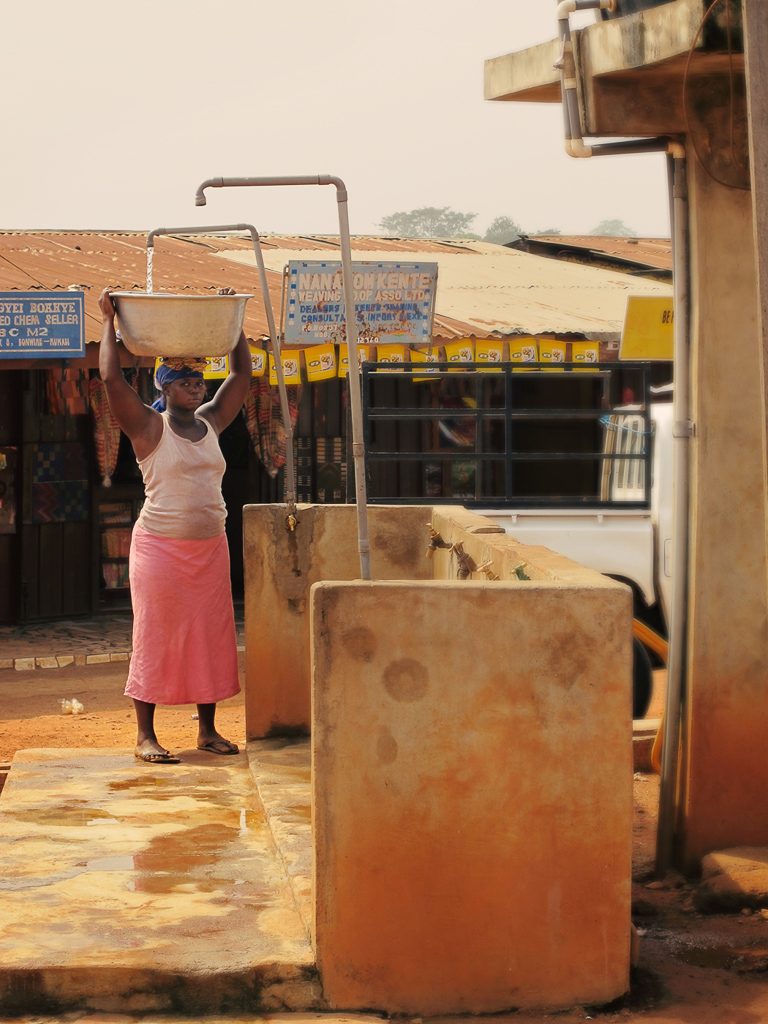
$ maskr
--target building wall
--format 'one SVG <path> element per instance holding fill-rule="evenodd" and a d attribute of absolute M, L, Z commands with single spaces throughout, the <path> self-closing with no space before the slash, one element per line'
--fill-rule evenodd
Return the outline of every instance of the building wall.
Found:
<path fill-rule="evenodd" d="M 691 213 L 693 340 L 692 399 L 696 434 L 691 444 L 692 464 L 687 732 L 685 775 L 685 799 L 681 859 L 692 868 L 706 851 L 727 846 L 768 843 L 768 761 L 763 754 L 768 725 L 768 603 L 766 591 L 766 516 L 762 440 L 763 407 L 752 230 L 751 193 L 717 184 L 693 158 L 689 165 Z"/>

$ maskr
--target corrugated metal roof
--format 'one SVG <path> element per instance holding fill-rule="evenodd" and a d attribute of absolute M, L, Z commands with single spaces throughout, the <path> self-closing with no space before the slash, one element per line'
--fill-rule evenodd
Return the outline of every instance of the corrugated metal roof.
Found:
<path fill-rule="evenodd" d="M 521 252 L 489 243 L 469 241 L 379 238 L 368 236 L 353 238 L 353 257 L 362 260 L 387 260 L 397 253 L 413 261 L 438 262 L 439 269 L 435 336 L 449 338 L 468 334 L 555 333 L 582 333 L 603 336 L 620 333 L 628 295 L 670 295 L 669 285 Z M 74 284 L 85 292 L 87 341 L 98 340 L 102 328 L 97 298 L 105 285 L 123 289 L 145 289 L 146 235 L 142 232 L 77 231 L 0 232 L 0 291 L 68 288 Z M 159 236 L 155 238 L 154 281 L 155 291 L 206 293 L 225 286 L 256 295 L 247 307 L 245 330 L 252 338 L 268 332 L 250 237 L 203 235 L 199 236 Z M 338 255 L 338 239 L 331 236 L 269 236 L 262 239 L 271 299 L 279 314 L 283 267 L 291 259 L 314 259 Z"/>
<path fill-rule="evenodd" d="M 664 283 L 637 279 L 629 275 L 528 254 L 506 247 L 478 241 L 441 243 L 416 239 L 400 250 L 411 260 L 438 262 L 437 324 L 451 320 L 470 327 L 470 333 L 481 334 L 497 333 L 506 334 L 584 333 L 599 336 L 618 335 L 622 329 L 627 297 L 631 295 L 671 295 L 671 287 Z M 265 252 L 265 264 L 272 269 L 282 268 L 289 259 L 313 260 L 319 257 L 319 247 L 308 246 L 304 249 L 271 249 Z M 380 238 L 353 240 L 353 257 L 373 261 L 391 258 L 391 251 L 381 247 Z M 246 251 L 226 253 L 226 258 L 235 262 L 253 262 L 253 255 Z"/>
<path fill-rule="evenodd" d="M 672 272 L 672 247 L 670 238 L 652 238 L 582 235 L 528 235 L 524 237 L 532 242 L 544 244 L 554 249 L 563 248 L 582 249 L 589 253 L 601 254 L 620 261 Z"/>

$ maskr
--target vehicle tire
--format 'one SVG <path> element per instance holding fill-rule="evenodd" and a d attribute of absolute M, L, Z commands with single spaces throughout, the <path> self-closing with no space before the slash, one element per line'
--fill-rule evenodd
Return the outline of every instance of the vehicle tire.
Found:
<path fill-rule="evenodd" d="M 653 679 L 651 661 L 648 653 L 643 645 L 637 638 L 633 638 L 633 719 L 643 718 L 647 712 L 651 700 Z"/>

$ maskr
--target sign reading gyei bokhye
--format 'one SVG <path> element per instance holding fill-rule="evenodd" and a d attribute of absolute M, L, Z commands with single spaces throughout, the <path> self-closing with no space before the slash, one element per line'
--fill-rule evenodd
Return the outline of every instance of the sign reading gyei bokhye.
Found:
<path fill-rule="evenodd" d="M 424 344 L 430 342 L 437 280 L 437 263 L 389 262 L 352 262 L 355 313 L 360 343 L 395 341 L 404 344 Z M 285 343 L 290 344 L 345 343 L 345 309 L 340 262 L 316 261 L 291 261 L 288 265 L 288 298 L 286 310 Z"/>
<path fill-rule="evenodd" d="M 0 359 L 25 357 L 46 358 L 79 357 L 84 356 L 84 294 L 79 291 L 45 292 L 41 291 L 27 292 L 0 292 Z"/>

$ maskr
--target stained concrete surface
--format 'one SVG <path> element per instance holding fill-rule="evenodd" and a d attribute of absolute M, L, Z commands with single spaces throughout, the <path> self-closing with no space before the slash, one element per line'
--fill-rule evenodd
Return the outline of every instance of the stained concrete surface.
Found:
<path fill-rule="evenodd" d="M 126 751 L 104 750 L 25 750 L 16 754 L 0 804 L 0 841 L 4 860 L 0 888 L 0 1013 L 86 1008 L 126 1011 L 218 1012 L 243 1010 L 314 1009 L 319 1005 L 319 991 L 310 944 L 249 773 L 245 755 L 215 759 L 196 751 L 182 752 L 183 763 L 175 766 L 142 766 Z"/>

